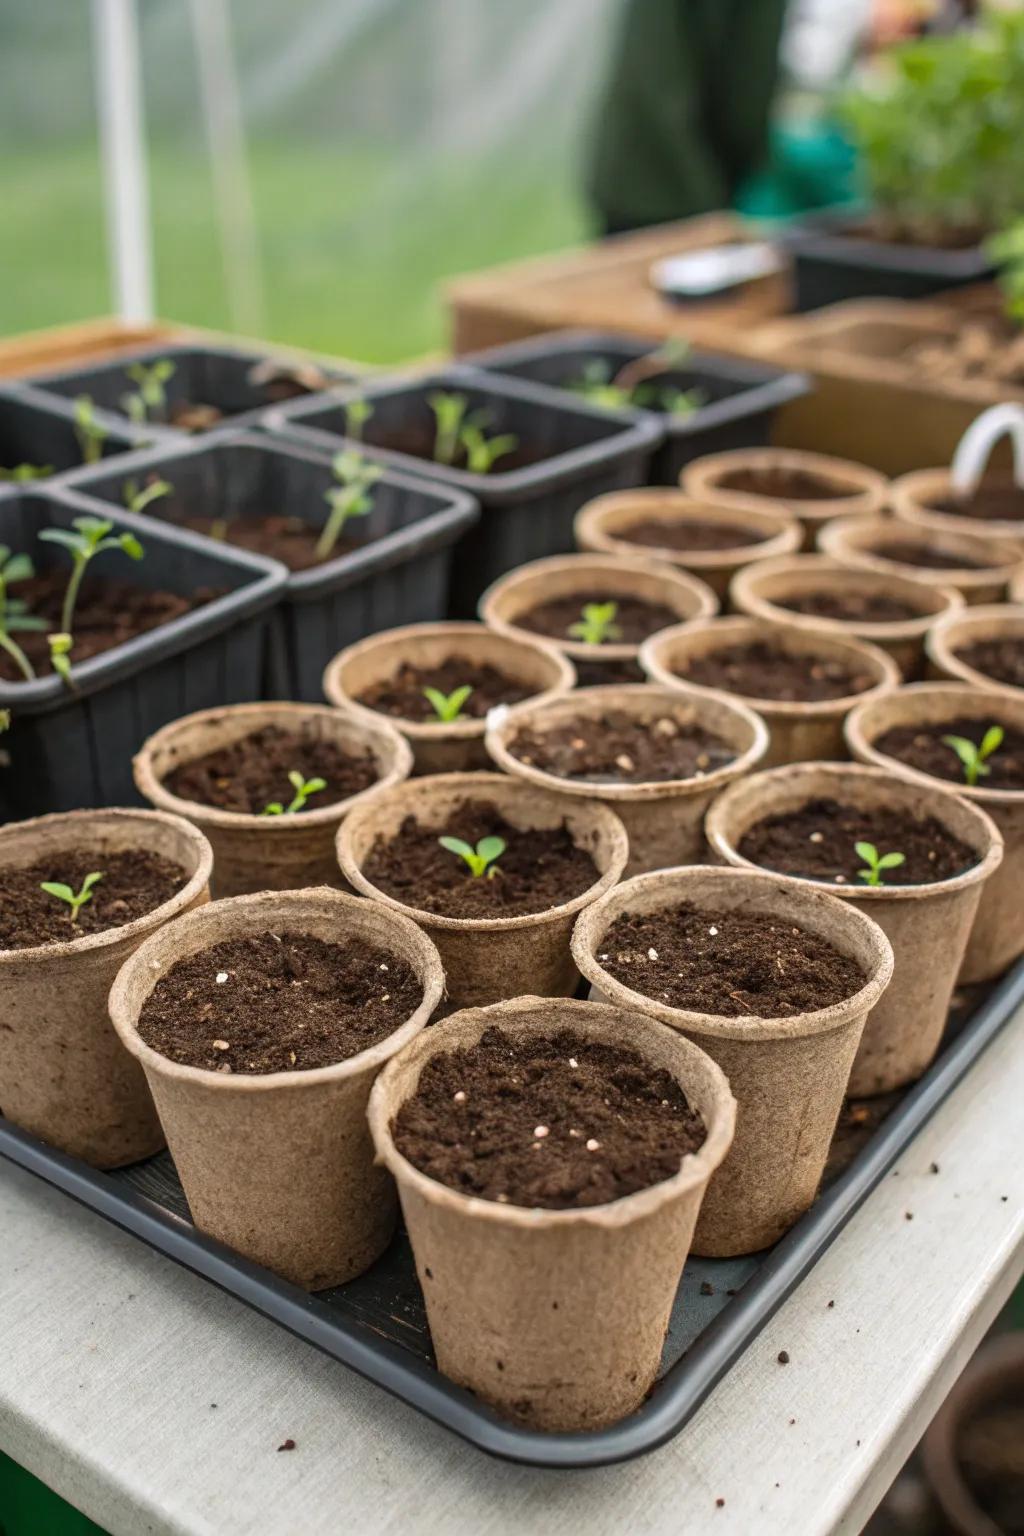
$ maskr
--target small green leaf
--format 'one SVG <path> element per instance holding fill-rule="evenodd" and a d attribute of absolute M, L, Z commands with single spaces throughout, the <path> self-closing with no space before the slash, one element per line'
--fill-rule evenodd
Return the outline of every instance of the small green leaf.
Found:
<path fill-rule="evenodd" d="M 464 858 L 471 856 L 474 851 L 470 845 L 462 840 L 451 836 L 443 836 L 438 839 L 441 846 L 447 850 Z"/>
<path fill-rule="evenodd" d="M 905 855 L 900 852 L 889 852 L 877 860 L 877 868 L 881 870 L 899 867 L 905 863 Z"/>
<path fill-rule="evenodd" d="M 57 882 L 41 882 L 41 890 L 70 904 L 74 901 L 74 893 L 70 886 Z"/>
<path fill-rule="evenodd" d="M 878 860 L 878 856 L 877 851 L 874 845 L 865 841 L 859 841 L 855 843 L 855 852 L 866 864 L 875 865 Z"/>

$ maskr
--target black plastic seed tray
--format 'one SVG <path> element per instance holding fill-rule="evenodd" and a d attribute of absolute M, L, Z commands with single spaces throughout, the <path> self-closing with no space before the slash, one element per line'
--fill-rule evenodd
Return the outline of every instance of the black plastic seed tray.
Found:
<path fill-rule="evenodd" d="M 987 281 L 996 270 L 983 245 L 949 248 L 867 238 L 857 230 L 864 221 L 864 213 L 839 210 L 818 213 L 798 222 L 782 235 L 782 243 L 792 259 L 795 308 L 799 314 L 851 299 L 868 297 L 925 300 L 942 292 Z"/>
<path fill-rule="evenodd" d="M 83 467 L 82 449 L 74 430 L 74 400 L 47 395 L 26 385 L 3 383 L 0 387 L 0 469 L 11 471 L 23 465 L 50 470 L 50 474 L 31 483 L 43 484 Z M 106 432 L 101 449 L 103 460 L 139 447 L 154 438 L 154 432 L 137 428 L 121 418 L 97 410 L 96 421 Z"/>
<path fill-rule="evenodd" d="M 653 449 L 647 479 L 650 484 L 677 485 L 682 468 L 698 456 L 767 444 L 777 414 L 784 405 L 807 394 L 812 387 L 809 376 L 719 354 L 691 350 L 675 366 L 668 366 L 657 375 L 657 385 L 686 392 L 696 391 L 700 402 L 688 415 L 644 410 L 637 414 L 655 414 L 665 439 Z M 626 365 L 651 354 L 659 344 L 648 339 L 609 333 L 569 330 L 544 334 L 461 357 L 460 362 L 487 372 L 525 379 L 568 392 L 570 399 L 581 397 L 578 387 L 589 364 L 599 364 L 611 378 Z"/>
<path fill-rule="evenodd" d="M 347 1285 L 309 1295 L 196 1231 L 168 1153 L 113 1173 L 101 1173 L 55 1151 L 0 1118 L 0 1155 L 27 1169 L 379 1385 L 486 1452 L 521 1463 L 572 1469 L 610 1464 L 649 1452 L 679 1432 L 714 1386 L 747 1347 L 1024 999 L 1024 961 L 985 996 L 974 996 L 952 1016 L 942 1050 L 929 1072 L 911 1090 L 846 1106 L 835 1137 L 823 1191 L 815 1205 L 771 1251 L 737 1260 L 688 1260 L 668 1329 L 659 1379 L 641 1410 L 608 1429 L 582 1434 L 545 1434 L 509 1423 L 440 1375 L 433 1362 L 424 1306 L 407 1240 L 401 1232 L 373 1269 Z"/>

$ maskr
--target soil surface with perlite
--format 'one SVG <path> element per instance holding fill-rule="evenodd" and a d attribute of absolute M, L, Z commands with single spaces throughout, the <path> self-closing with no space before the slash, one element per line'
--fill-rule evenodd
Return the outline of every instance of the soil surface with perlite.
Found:
<path fill-rule="evenodd" d="M 597 784 L 665 782 L 705 776 L 735 760 L 736 752 L 723 738 L 695 723 L 682 723 L 670 714 L 648 722 L 613 708 L 600 720 L 584 718 L 541 731 L 525 726 L 512 738 L 508 749 L 520 762 L 561 778 Z"/>
<path fill-rule="evenodd" d="M 955 652 L 957 660 L 968 667 L 1002 684 L 1024 689 L 1024 638 L 1004 637 L 978 641 Z"/>
<path fill-rule="evenodd" d="M 742 493 L 783 501 L 818 501 L 843 500 L 860 494 L 860 490 L 808 469 L 776 465 L 731 470 L 716 478 L 715 485 L 717 489 Z"/>
<path fill-rule="evenodd" d="M 393 718 L 417 722 L 439 723 L 439 716 L 423 691 L 428 688 L 436 690 L 447 698 L 458 689 L 467 686 L 472 690 L 461 705 L 457 719 L 483 719 L 492 707 L 520 702 L 538 690 L 522 683 L 490 664 L 478 664 L 459 657 L 453 657 L 435 666 L 419 667 L 407 662 L 401 664 L 392 676 L 374 684 L 356 696 L 357 703 Z"/>
<path fill-rule="evenodd" d="M 0 870 L 0 949 L 19 949 L 70 941 L 123 926 L 151 912 L 171 899 L 187 882 L 189 877 L 181 866 L 145 850 L 106 851 L 77 849 L 56 853 L 30 865 Z M 41 882 L 66 884 L 77 895 L 87 875 L 99 872 L 103 877 L 92 886 L 91 898 L 79 908 L 76 922 L 72 922 L 69 903 L 42 890 Z"/>
<path fill-rule="evenodd" d="M 979 747 L 990 726 L 1002 724 L 994 712 L 990 719 L 956 717 L 924 729 L 919 724 L 893 727 L 872 742 L 875 750 L 923 773 L 964 786 L 966 782 L 963 764 L 955 751 L 942 738 L 946 736 L 962 737 Z M 1024 732 L 1004 727 L 1004 738 L 999 748 L 986 759 L 984 765 L 989 771 L 979 775 L 976 788 L 990 790 L 1024 791 Z"/>
<path fill-rule="evenodd" d="M 814 703 L 849 697 L 870 689 L 877 681 L 870 673 L 856 671 L 830 658 L 791 653 L 766 641 L 757 641 L 749 644 L 730 646 L 687 658 L 674 669 L 677 675 L 686 681 L 749 698 L 785 702 Z"/>
<path fill-rule="evenodd" d="M 433 1057 L 424 1067 L 415 1095 L 403 1105 L 391 1124 L 398 1151 L 422 1173 L 463 1194 L 504 1204 L 558 1210 L 600 1206 L 642 1190 L 678 1174 L 683 1158 L 699 1149 L 707 1136 L 701 1116 L 688 1103 L 674 1076 L 630 1050 L 588 1040 L 585 1034 L 563 1029 L 548 1038 L 515 1039 L 492 1025 L 475 1045 L 456 1048 Z"/>
<path fill-rule="evenodd" d="M 658 631 L 681 622 L 681 616 L 666 605 L 646 602 L 637 598 L 596 591 L 579 593 L 542 602 L 516 616 L 515 623 L 518 628 L 550 638 L 580 642 L 583 637 L 571 633 L 572 627 L 582 621 L 584 607 L 615 604 L 615 613 L 607 639 L 608 643 L 638 645 Z"/>
<path fill-rule="evenodd" d="M 248 736 L 176 767 L 163 781 L 165 788 L 176 797 L 238 814 L 261 814 L 270 803 L 290 804 L 295 795 L 288 772 L 298 771 L 306 781 L 322 777 L 327 787 L 311 794 L 299 814 L 344 801 L 372 786 L 380 778 L 376 760 L 369 751 L 349 753 L 330 740 L 268 726 Z"/>
<path fill-rule="evenodd" d="M 174 1062 L 222 1073 L 262 1074 L 319 1068 L 345 1061 L 385 1039 L 408 1020 L 423 1000 L 423 988 L 409 964 L 389 951 L 356 939 L 332 944 L 304 933 L 269 933 L 227 940 L 179 961 L 158 982 L 142 1008 L 137 1029 L 145 1044 Z"/>
<path fill-rule="evenodd" d="M 614 536 L 619 540 L 646 547 L 670 549 L 683 552 L 715 552 L 755 546 L 766 541 L 771 535 L 759 535 L 750 528 L 735 524 L 697 519 L 682 519 L 677 522 L 662 521 L 657 519 L 640 519 L 619 529 Z"/>
<path fill-rule="evenodd" d="M 789 875 L 858 887 L 865 885 L 859 873 L 867 867 L 854 849 L 857 842 L 870 842 L 879 854 L 902 852 L 905 862 L 881 872 L 883 886 L 909 886 L 949 880 L 977 863 L 975 852 L 950 834 L 935 817 L 919 817 L 880 806 L 868 808 L 842 804 L 833 799 L 816 799 L 791 812 L 766 818 L 752 826 L 740 840 L 738 853 L 758 866 Z"/>
<path fill-rule="evenodd" d="M 612 923 L 602 942 L 597 956 L 604 969 L 627 988 L 678 1009 L 727 1017 L 785 1017 L 828 1007 L 850 998 L 863 987 L 867 979 L 858 964 L 822 938 L 783 919 L 738 911 L 717 911 L 686 903 L 645 914 L 625 914 Z"/>
<path fill-rule="evenodd" d="M 439 915 L 468 919 L 499 919 L 543 912 L 576 898 L 597 882 L 600 874 L 590 854 L 576 845 L 566 825 L 548 829 L 520 829 L 507 822 L 493 803 L 468 800 L 454 810 L 443 824 L 425 825 L 414 816 L 407 816 L 393 838 L 379 836 L 361 866 L 365 878 L 387 895 L 411 907 Z M 463 857 L 440 846 L 441 836 L 457 838 L 473 848 L 484 838 L 501 837 L 506 847 L 483 875 L 474 875 Z"/>
<path fill-rule="evenodd" d="M 879 592 L 835 589 L 799 594 L 773 599 L 775 606 L 801 615 L 850 623 L 870 624 L 901 623 L 918 619 L 930 611 L 927 596 L 923 597 L 920 606 L 899 600 Z"/>

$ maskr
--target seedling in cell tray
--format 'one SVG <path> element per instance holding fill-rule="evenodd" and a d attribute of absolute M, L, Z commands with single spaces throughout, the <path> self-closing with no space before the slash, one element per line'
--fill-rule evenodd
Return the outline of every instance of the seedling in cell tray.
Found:
<path fill-rule="evenodd" d="M 462 685 L 446 695 L 439 690 L 429 686 L 424 687 L 422 691 L 440 721 L 444 723 L 450 723 L 459 719 L 464 705 L 473 691 L 471 685 Z"/>
<path fill-rule="evenodd" d="M 460 393 L 444 391 L 433 391 L 427 398 L 427 403 L 434 415 L 436 423 L 433 456 L 436 463 L 453 466 L 459 453 L 461 435 L 468 405 L 468 398 Z"/>
<path fill-rule="evenodd" d="M 866 867 L 858 870 L 858 877 L 869 886 L 878 887 L 885 883 L 882 879 L 884 871 L 902 866 L 905 862 L 905 856 L 902 852 L 894 851 L 880 855 L 875 845 L 866 841 L 855 842 L 855 851 Z"/>
<path fill-rule="evenodd" d="M 345 435 L 349 438 L 361 442 L 365 424 L 372 418 L 374 411 L 372 404 L 364 399 L 360 398 L 347 402 L 344 407 L 345 425 Z"/>
<path fill-rule="evenodd" d="M 30 579 L 35 573 L 32 559 L 27 554 L 14 554 L 5 546 L 0 546 L 0 646 L 10 657 L 26 681 L 32 681 L 36 675 L 34 669 L 21 647 L 13 637 L 16 632 L 43 632 L 47 627 L 45 621 L 30 614 L 26 600 L 9 595 L 10 584 Z"/>
<path fill-rule="evenodd" d="M 46 478 L 53 474 L 54 468 L 50 465 L 37 465 L 24 462 L 9 468 L 0 467 L 0 482 L 26 483 Z"/>
<path fill-rule="evenodd" d="M 980 777 L 989 775 L 992 770 L 988 762 L 1004 741 L 1004 729 L 998 725 L 992 725 L 985 732 L 980 745 L 967 738 L 951 735 L 942 736 L 942 741 L 956 753 L 962 764 L 966 786 L 975 787 Z"/>
<path fill-rule="evenodd" d="M 157 477 L 151 477 L 146 483 L 140 486 L 136 480 L 126 480 L 122 488 L 122 497 L 127 510 L 136 514 L 144 512 L 146 508 L 157 500 L 173 493 L 173 484 Z"/>
<path fill-rule="evenodd" d="M 491 878 L 500 873 L 496 860 L 505 852 L 507 844 L 503 839 L 497 836 L 489 836 L 478 841 L 475 848 L 464 840 L 449 836 L 442 836 L 438 840 L 442 848 L 462 858 L 474 878 Z"/>
<path fill-rule="evenodd" d="M 84 394 L 75 398 L 73 407 L 74 417 L 74 432 L 82 454 L 83 462 L 88 465 L 99 463 L 102 457 L 104 443 L 108 434 L 106 429 L 96 420 L 95 411 L 91 397 Z"/>
<path fill-rule="evenodd" d="M 316 555 L 319 560 L 326 560 L 333 550 L 346 524 L 351 518 L 365 516 L 372 512 L 374 503 L 369 489 L 382 477 L 382 468 L 370 462 L 356 451 L 349 450 L 336 455 L 332 462 L 332 470 L 340 484 L 324 493 L 331 510 L 316 546 Z"/>
<path fill-rule="evenodd" d="M 514 452 L 520 439 L 514 434 L 500 434 L 488 439 L 480 419 L 465 421 L 458 440 L 465 454 L 469 473 L 488 474 L 498 459 Z"/>
<path fill-rule="evenodd" d="M 599 604 L 587 604 L 583 606 L 580 619 L 569 626 L 568 633 L 571 638 L 578 639 L 587 644 L 598 645 L 619 639 L 621 635 L 621 628 L 614 622 L 618 611 L 618 605 L 615 601 Z"/>
<path fill-rule="evenodd" d="M 143 424 L 148 420 L 156 418 L 165 419 L 167 415 L 167 398 L 165 385 L 175 372 L 175 364 L 170 359 L 160 359 L 150 364 L 137 362 L 127 367 L 125 373 L 129 380 L 137 385 L 137 389 L 122 396 L 121 403 L 130 419 L 137 424 Z"/>
<path fill-rule="evenodd" d="M 109 550 L 119 550 L 137 562 L 145 556 L 143 546 L 132 532 L 115 533 L 113 522 L 90 516 L 73 518 L 72 529 L 48 528 L 38 533 L 41 540 L 58 544 L 69 551 L 72 561 L 72 569 L 62 605 L 60 631 L 50 635 L 51 665 L 66 683 L 70 681 L 74 613 L 83 578 L 92 560 L 98 555 Z"/>
<path fill-rule="evenodd" d="M 294 792 L 291 802 L 286 805 L 279 801 L 270 802 L 260 814 L 266 816 L 293 815 L 303 810 L 311 796 L 321 792 L 327 788 L 327 782 L 318 776 L 308 780 L 297 770 L 293 770 L 288 773 L 288 779 Z"/>
<path fill-rule="evenodd" d="M 77 925 L 79 912 L 82 906 L 92 900 L 93 888 L 104 876 L 102 872 L 93 872 L 86 875 L 78 892 L 66 883 L 58 882 L 41 882 L 40 888 L 48 894 L 65 903 L 70 909 L 69 916 L 71 923 Z"/>

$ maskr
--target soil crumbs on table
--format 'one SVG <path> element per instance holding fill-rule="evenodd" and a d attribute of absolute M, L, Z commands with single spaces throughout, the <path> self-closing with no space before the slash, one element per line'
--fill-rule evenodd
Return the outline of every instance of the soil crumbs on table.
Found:
<path fill-rule="evenodd" d="M 593 886 L 600 876 L 591 854 L 576 845 L 566 824 L 549 829 L 520 829 L 507 822 L 493 802 L 468 800 L 455 807 L 445 822 L 427 826 L 409 814 L 393 838 L 378 837 L 362 864 L 364 877 L 387 895 L 411 907 L 450 917 L 498 919 L 542 912 L 571 900 Z M 473 875 L 463 857 L 440 846 L 442 836 L 458 838 L 474 849 L 483 838 L 499 837 L 506 847 L 483 875 Z"/>
<path fill-rule="evenodd" d="M 683 621 L 683 616 L 667 606 L 609 592 L 581 592 L 539 603 L 514 618 L 515 625 L 524 630 L 551 638 L 580 642 L 581 636 L 571 634 L 572 626 L 582 622 L 584 607 L 614 604 L 615 611 L 606 642 L 600 643 L 638 645 L 658 631 Z"/>
<path fill-rule="evenodd" d="M 341 533 L 327 554 L 322 556 L 316 551 L 322 529 L 298 517 L 279 514 L 250 514 L 222 519 L 194 516 L 181 519 L 177 525 L 255 553 L 279 560 L 294 572 L 306 570 L 360 548 L 370 540 Z M 365 529 L 366 519 L 358 519 L 359 525 Z"/>
<path fill-rule="evenodd" d="M 123 926 L 151 912 L 171 899 L 187 883 L 188 876 L 181 866 L 145 850 L 69 849 L 23 867 L 4 868 L 0 877 L 0 949 L 22 949 L 55 942 L 67 942 Z M 42 882 L 62 883 L 78 894 L 87 875 L 98 871 L 103 877 L 92 886 L 91 897 L 79 909 L 76 923 L 72 923 L 69 903 L 40 889 Z"/>
<path fill-rule="evenodd" d="M 813 703 L 850 697 L 873 687 L 877 680 L 868 672 L 856 672 L 841 663 L 823 656 L 790 652 L 760 639 L 751 643 L 727 647 L 688 658 L 675 669 L 677 675 L 689 682 L 729 692 L 747 698 L 787 702 Z"/>
<path fill-rule="evenodd" d="M 923 773 L 965 787 L 964 769 L 958 754 L 942 738 L 949 736 L 964 738 L 978 747 L 991 725 L 1001 724 L 994 710 L 991 717 L 958 717 L 934 725 L 926 730 L 919 725 L 895 726 L 872 741 L 875 750 Z M 986 759 L 984 766 L 990 771 L 980 775 L 976 787 L 987 790 L 1024 791 L 1024 732 L 1005 727 L 1003 743 Z"/>
<path fill-rule="evenodd" d="M 518 760 L 557 777 L 598 784 L 665 782 L 705 776 L 735 760 L 737 753 L 723 738 L 692 721 L 682 721 L 669 713 L 653 720 L 641 720 L 626 712 L 610 709 L 600 720 L 583 717 L 548 729 L 521 728 L 510 742 L 509 749 Z"/>
<path fill-rule="evenodd" d="M 99 578 L 84 581 L 74 614 L 74 643 L 70 658 L 72 666 L 133 639 L 207 604 L 221 594 L 213 588 L 201 588 L 187 596 Z M 61 630 L 61 610 L 71 568 L 63 565 L 45 570 L 13 586 L 11 595 L 26 602 L 29 615 L 46 620 L 45 631 L 17 631 L 14 636 L 39 677 L 52 673 L 47 633 Z M 24 681 L 22 674 L 8 654 L 0 651 L 0 681 Z"/>
<path fill-rule="evenodd" d="M 369 750 L 349 754 L 333 741 L 269 725 L 229 745 L 177 766 L 163 779 L 164 788 L 180 798 L 239 814 L 261 814 L 270 802 L 288 806 L 296 793 L 288 778 L 289 772 L 300 772 L 305 781 L 322 777 L 327 787 L 311 794 L 300 814 L 343 801 L 371 787 L 379 778 L 378 765 Z"/>
<path fill-rule="evenodd" d="M 764 466 L 757 468 L 735 468 L 717 478 L 715 484 L 718 489 L 739 492 L 784 501 L 817 501 L 844 500 L 861 494 L 860 488 L 835 480 L 828 476 L 802 468 L 779 466 Z"/>
<path fill-rule="evenodd" d="M 858 887 L 863 885 L 859 872 L 867 867 L 854 849 L 857 841 L 873 843 L 879 855 L 895 851 L 904 854 L 904 863 L 883 871 L 882 886 L 909 886 L 949 880 L 979 862 L 975 853 L 946 830 L 935 817 L 922 817 L 880 806 L 866 809 L 824 798 L 807 802 L 797 810 L 766 818 L 752 826 L 739 841 L 739 854 L 759 866 L 784 874 Z"/>
<path fill-rule="evenodd" d="M 612 535 L 617 540 L 646 547 L 699 552 L 727 551 L 738 548 L 752 547 L 767 541 L 772 535 L 734 524 L 696 519 L 681 519 L 677 522 L 652 519 L 640 519 L 623 527 Z"/>
<path fill-rule="evenodd" d="M 157 983 L 144 1004 L 137 1031 L 147 1045 L 172 1061 L 212 1071 L 260 1075 L 282 1071 L 304 1071 L 344 1061 L 387 1038 L 413 1014 L 423 998 L 423 987 L 408 963 L 389 951 L 355 938 L 332 944 L 304 933 L 270 932 L 227 940 L 178 961 Z"/>
<path fill-rule="evenodd" d="M 956 651 L 956 657 L 963 664 L 1002 684 L 1024 689 L 1024 638 L 1004 637 L 980 641 Z"/>
<path fill-rule="evenodd" d="M 866 552 L 888 561 L 915 568 L 938 570 L 977 571 L 989 569 L 996 563 L 951 553 L 947 553 L 926 542 L 904 541 L 882 542 Z"/>
<path fill-rule="evenodd" d="M 702 908 L 684 903 L 647 914 L 625 914 L 611 925 L 600 944 L 597 957 L 608 974 L 634 991 L 675 1008 L 727 1017 L 755 1016 L 768 1018 L 794 1015 L 827 1007 L 852 997 L 867 981 L 859 965 L 822 938 L 782 918 Z"/>
<path fill-rule="evenodd" d="M 557 1210 L 589 1207 L 620 1199 L 677 1174 L 683 1158 L 703 1145 L 706 1133 L 701 1116 L 688 1103 L 674 1076 L 631 1050 L 594 1041 L 573 1030 L 562 1030 L 549 1037 L 517 1039 L 492 1025 L 475 1045 L 456 1048 L 433 1057 L 423 1069 L 415 1095 L 404 1103 L 391 1125 L 397 1149 L 421 1172 L 460 1193 L 505 1204 Z"/>
<path fill-rule="evenodd" d="M 358 704 L 393 718 L 419 722 L 440 723 L 437 714 L 424 692 L 426 688 L 434 689 L 447 697 L 461 687 L 469 686 L 472 690 L 460 708 L 458 719 L 484 719 L 490 709 L 498 705 L 520 702 L 539 691 L 537 687 L 522 684 L 491 664 L 479 664 L 457 656 L 430 667 L 419 667 L 404 661 L 389 678 L 372 685 L 356 696 Z"/>
<path fill-rule="evenodd" d="M 893 598 L 885 594 L 871 591 L 844 590 L 839 585 L 836 589 L 815 591 L 773 599 L 774 606 L 784 610 L 812 617 L 861 624 L 903 623 L 921 618 L 932 611 L 928 597 L 924 594 L 920 605 Z"/>

